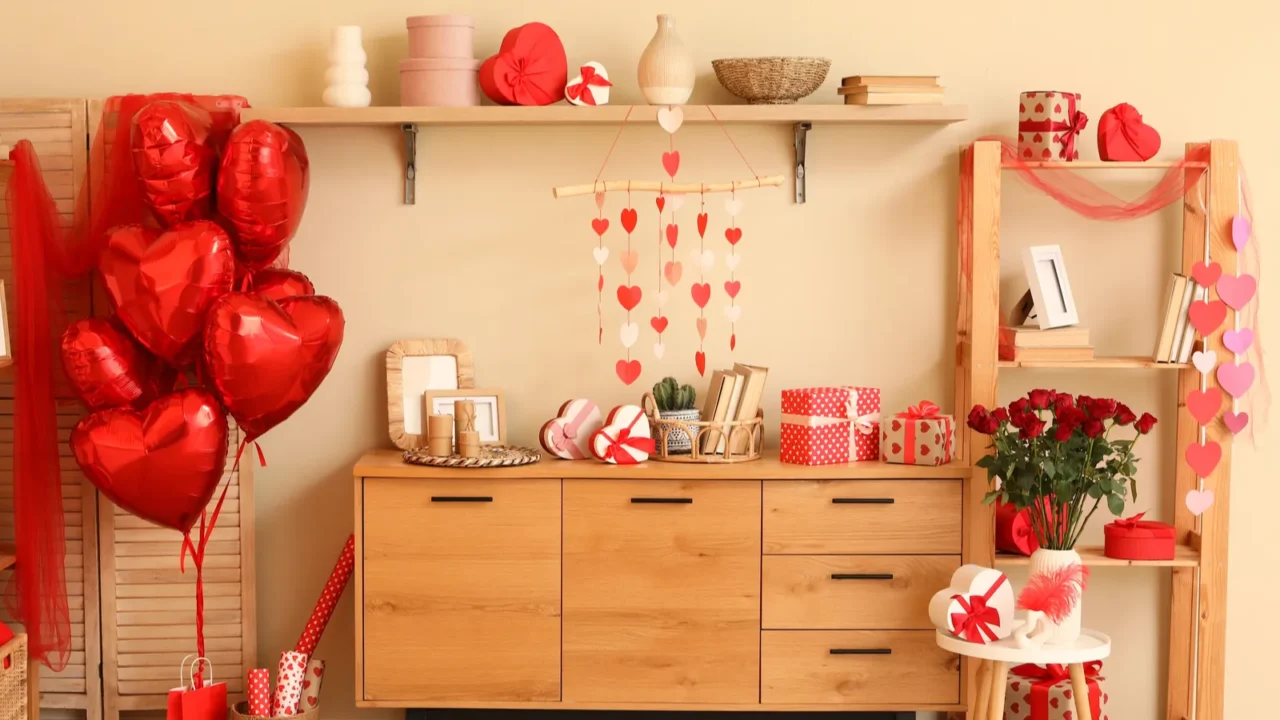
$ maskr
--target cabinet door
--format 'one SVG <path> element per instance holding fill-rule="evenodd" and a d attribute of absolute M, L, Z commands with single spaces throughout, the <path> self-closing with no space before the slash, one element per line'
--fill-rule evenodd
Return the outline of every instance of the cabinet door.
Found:
<path fill-rule="evenodd" d="M 364 480 L 362 565 L 363 699 L 431 703 L 447 701 L 559 701 L 560 645 L 560 482 L 556 480 L 438 480 L 371 478 Z"/>
<path fill-rule="evenodd" d="M 565 702 L 705 703 L 757 703 L 759 698 L 761 484 L 747 481 L 650 481 L 565 480 L 564 487 L 564 594 L 563 679 Z"/>

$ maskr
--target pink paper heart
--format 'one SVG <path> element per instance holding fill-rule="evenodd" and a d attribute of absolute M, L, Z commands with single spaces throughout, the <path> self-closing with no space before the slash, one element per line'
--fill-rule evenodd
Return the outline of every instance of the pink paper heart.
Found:
<path fill-rule="evenodd" d="M 626 251 L 621 254 L 620 258 L 623 269 L 629 275 L 635 270 L 638 264 L 639 254 L 637 251 Z"/>
<path fill-rule="evenodd" d="M 1232 240 L 1237 252 L 1242 251 L 1250 238 L 1251 234 L 1251 221 L 1247 218 L 1243 216 L 1237 216 L 1233 219 L 1232 226 Z"/>
<path fill-rule="evenodd" d="M 1240 310 L 1253 298 L 1257 288 L 1256 278 L 1251 275 L 1245 274 L 1240 276 L 1230 275 L 1224 275 L 1217 281 L 1217 289 L 1220 299 L 1227 305 L 1233 309 Z"/>
<path fill-rule="evenodd" d="M 1239 433 L 1244 430 L 1249 421 L 1249 415 L 1245 412 L 1229 412 L 1223 414 L 1223 423 L 1234 435 Z"/>
<path fill-rule="evenodd" d="M 1246 328 L 1238 330 L 1228 330 L 1223 333 L 1223 345 L 1232 352 L 1238 355 L 1246 353 L 1253 343 L 1254 335 L 1251 329 Z"/>
<path fill-rule="evenodd" d="M 1200 478 L 1210 476 L 1221 460 L 1222 450 L 1221 446 L 1215 441 L 1208 441 L 1205 445 L 1195 444 L 1189 445 L 1184 453 L 1187 462 Z"/>
<path fill-rule="evenodd" d="M 697 329 L 700 339 L 706 340 L 705 339 L 707 328 L 707 320 L 704 318 L 698 318 L 696 321 L 696 325 Z"/>
<path fill-rule="evenodd" d="M 1235 398 L 1239 398 L 1245 394 L 1254 381 L 1255 370 L 1252 364 L 1248 362 L 1239 364 L 1227 363 L 1219 366 L 1217 370 L 1217 379 L 1220 386 L 1230 395 Z"/>
<path fill-rule="evenodd" d="M 1196 516 L 1203 514 L 1214 503 L 1214 495 L 1212 490 L 1190 490 L 1185 499 L 1186 507 Z"/>

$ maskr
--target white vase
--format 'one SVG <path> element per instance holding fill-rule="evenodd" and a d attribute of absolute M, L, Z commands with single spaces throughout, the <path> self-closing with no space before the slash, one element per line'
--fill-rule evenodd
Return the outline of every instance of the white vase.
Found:
<path fill-rule="evenodd" d="M 1083 593 L 1072 611 L 1062 622 L 1055 625 L 1046 619 L 1041 620 L 1049 629 L 1043 640 L 1046 645 L 1061 646 L 1074 644 L 1081 634 L 1081 621 L 1083 598 Z M 1075 550 L 1054 550 L 1041 548 L 1034 551 L 1031 556 L 1029 573 L 1030 577 L 1054 571 L 1065 566 L 1081 564 L 1081 558 Z"/>
<path fill-rule="evenodd" d="M 323 94 L 324 105 L 332 107 L 368 107 L 371 102 L 371 95 L 368 88 L 369 76 L 366 68 L 367 56 L 362 47 L 362 32 L 360 26 L 337 26 L 333 30 L 330 50 L 328 56 L 330 64 L 325 74 L 326 87 Z"/>
<path fill-rule="evenodd" d="M 657 16 L 657 30 L 641 56 L 638 68 L 638 84 L 647 102 L 653 105 L 681 105 L 687 102 L 694 88 L 695 73 L 693 60 L 675 30 L 673 16 L 662 14 Z"/>

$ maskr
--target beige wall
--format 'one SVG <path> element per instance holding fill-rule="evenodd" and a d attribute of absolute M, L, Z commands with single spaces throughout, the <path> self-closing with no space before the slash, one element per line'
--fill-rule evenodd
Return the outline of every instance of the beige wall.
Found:
<path fill-rule="evenodd" d="M 1123 100 L 1136 104 L 1162 133 L 1170 157 L 1187 141 L 1236 137 L 1247 161 L 1264 238 L 1278 238 L 1276 105 L 1262 69 L 1275 67 L 1274 12 L 1255 0 L 1132 2 L 1087 0 L 1051 8 L 993 0 L 892 2 L 741 2 L 683 2 L 677 27 L 701 66 L 696 102 L 725 101 L 707 62 L 722 55 L 803 54 L 833 57 L 832 77 L 814 100 L 832 103 L 839 76 L 862 72 L 942 74 L 949 101 L 970 104 L 971 121 L 946 128 L 819 128 L 810 135 L 810 203 L 792 205 L 789 188 L 745 194 L 739 351 L 731 357 L 718 305 L 711 307 L 710 365 L 749 361 L 772 367 L 769 414 L 782 387 L 821 383 L 879 384 L 889 408 L 930 397 L 951 405 L 956 147 L 978 136 L 1012 131 L 1019 90 L 1080 90 L 1090 117 Z M 390 130 L 312 129 L 304 131 L 313 166 L 311 206 L 293 246 L 294 265 L 343 306 L 348 321 L 346 342 L 331 376 L 306 407 L 262 440 L 270 465 L 258 473 L 259 616 L 262 662 L 293 644 L 351 524 L 351 462 L 366 448 L 386 445 L 382 352 L 396 338 L 456 336 L 475 351 L 479 384 L 506 389 L 513 439 L 532 443 L 535 429 L 566 397 L 585 395 L 607 404 L 638 399 L 615 380 L 617 307 L 606 298 L 605 347 L 596 347 L 589 199 L 552 201 L 551 185 L 591 180 L 615 128 L 426 129 L 420 136 L 419 203 L 400 205 L 399 134 Z M 0 96 L 84 96 L 167 90 L 242 93 L 261 106 L 318 104 L 329 26 L 349 22 L 364 25 L 376 104 L 397 103 L 396 60 L 405 55 L 404 15 L 464 11 L 477 17 L 477 52 L 491 53 L 506 28 L 535 19 L 550 23 L 566 38 L 571 64 L 597 58 L 613 71 L 615 103 L 638 101 L 633 69 L 663 5 L 650 2 L 350 2 L 339 0 L 226 0 L 216 3 L 9 0 L 2 15 Z M 1084 321 L 1104 354 L 1145 353 L 1154 341 L 1158 298 L 1177 258 L 1178 222 L 1173 213 L 1123 227 L 1085 222 L 1015 185 L 1005 194 L 1006 294 L 1017 290 L 1017 246 L 1061 241 Z M 1274 431 L 1235 456 L 1227 673 L 1228 718 L 1273 705 L 1267 650 L 1280 640 L 1275 628 L 1249 620 L 1268 612 L 1277 536 Z M 1107 666 L 1113 718 L 1152 718 L 1163 712 L 1168 575 L 1159 571 L 1098 570 L 1087 598 L 1086 622 L 1116 637 L 1116 656 Z M 1170 374 L 1119 372 L 1060 376 L 1010 375 L 1004 395 L 1042 383 L 1078 392 L 1112 395 L 1158 414 L 1164 424 L 1142 453 L 1143 508 L 1167 516 L 1173 469 L 1174 386 Z M 352 602 L 347 595 L 319 649 L 332 669 L 324 689 L 327 718 L 388 717 L 395 713 L 356 712 L 352 699 Z M 678 134 L 685 180 L 721 180 L 745 176 L 741 163 L 716 128 L 688 127 Z M 692 308 L 684 291 L 674 293 L 666 362 L 651 359 L 648 328 L 638 348 L 649 384 L 667 372 L 694 381 Z M 605 176 L 657 178 L 665 136 L 655 127 L 635 127 L 625 134 Z M 737 127 L 733 135 L 757 169 L 786 173 L 791 165 L 791 131 L 781 127 Z M 653 216 L 643 213 L 637 240 L 647 268 L 653 268 Z M 1083 156 L 1096 157 L 1092 124 L 1083 141 Z M 1266 292 L 1268 331 L 1280 310 Z M 1128 175 L 1115 183 L 1122 194 L 1139 187 Z"/>

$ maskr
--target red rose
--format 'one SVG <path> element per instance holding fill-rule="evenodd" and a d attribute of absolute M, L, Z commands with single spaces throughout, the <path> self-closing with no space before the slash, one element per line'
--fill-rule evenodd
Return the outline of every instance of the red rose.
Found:
<path fill-rule="evenodd" d="M 1115 422 L 1120 425 L 1126 426 L 1134 422 L 1137 417 L 1129 407 L 1122 403 L 1118 403 L 1115 415 Z"/>
<path fill-rule="evenodd" d="M 1025 440 L 1037 438 L 1042 435 L 1046 425 L 1045 421 L 1041 420 L 1035 416 L 1029 414 L 1025 416 L 1025 424 L 1021 426 L 1019 434 L 1021 438 Z"/>
<path fill-rule="evenodd" d="M 1105 430 L 1101 420 L 1093 419 L 1088 419 L 1083 424 L 1083 430 L 1087 437 L 1094 439 L 1101 436 Z"/>
<path fill-rule="evenodd" d="M 1073 435 L 1077 425 L 1059 424 L 1055 426 L 1054 437 L 1059 442 L 1068 442 Z"/>
<path fill-rule="evenodd" d="M 1118 405 L 1117 401 L 1113 399 L 1098 398 L 1091 401 L 1088 412 L 1091 419 L 1102 421 L 1111 418 L 1116 414 Z"/>
<path fill-rule="evenodd" d="M 1084 422 L 1087 418 L 1086 413 L 1082 410 L 1073 406 L 1066 406 L 1057 410 L 1055 414 L 1056 419 L 1059 424 L 1069 426 L 1073 428 Z"/>
<path fill-rule="evenodd" d="M 972 409 L 968 416 L 967 423 L 969 427 L 982 433 L 986 433 L 985 428 L 990 418 L 990 415 L 983 405 L 975 405 Z"/>
<path fill-rule="evenodd" d="M 1053 391 L 1045 389 L 1037 389 L 1031 391 L 1028 395 L 1029 404 L 1033 409 L 1038 410 L 1045 409 L 1049 407 L 1053 400 Z"/>
<path fill-rule="evenodd" d="M 1135 424 L 1135 428 L 1139 434 L 1148 434 L 1157 422 L 1157 419 L 1149 413 L 1145 412 L 1142 416 L 1138 418 Z"/>
<path fill-rule="evenodd" d="M 998 423 L 1003 424 L 1009 422 L 1009 413 L 1005 408 L 1001 407 L 992 411 L 992 416 Z"/>
<path fill-rule="evenodd" d="M 1056 395 L 1053 404 L 1055 411 L 1059 411 L 1066 407 L 1074 407 L 1074 399 L 1069 393 L 1060 393 Z"/>
<path fill-rule="evenodd" d="M 1011 416 L 1016 416 L 1024 414 L 1027 410 L 1029 405 L 1028 399 L 1024 398 L 1020 398 L 1010 403 L 1008 410 Z"/>

